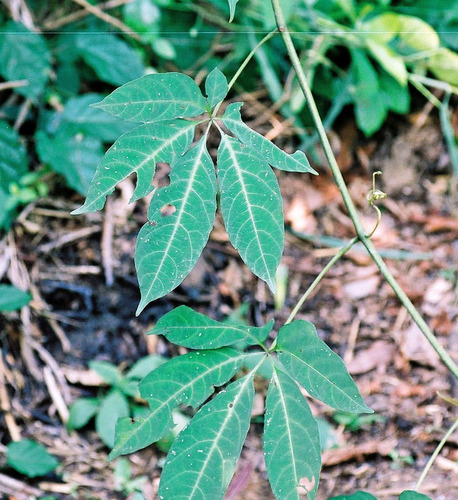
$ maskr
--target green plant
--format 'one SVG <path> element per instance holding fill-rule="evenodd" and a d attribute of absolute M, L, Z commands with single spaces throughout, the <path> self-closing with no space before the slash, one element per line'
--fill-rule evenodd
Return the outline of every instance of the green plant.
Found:
<path fill-rule="evenodd" d="M 30 293 L 23 291 L 12 285 L 0 284 L 0 312 L 9 312 L 14 311 L 20 309 L 28 304 L 32 298 Z"/>
<path fill-rule="evenodd" d="M 111 388 L 103 391 L 96 397 L 85 397 L 77 399 L 71 406 L 67 426 L 68 430 L 79 429 L 87 425 L 90 420 L 95 417 L 95 424 L 96 430 L 103 442 L 111 448 L 114 444 L 114 438 L 116 419 L 123 417 L 137 417 L 145 413 L 145 408 L 139 397 L 138 382 L 149 372 L 163 363 L 164 359 L 156 355 L 151 355 L 140 359 L 124 374 L 114 364 L 103 361 L 93 361 L 88 364 Z"/>
<path fill-rule="evenodd" d="M 126 495 L 132 495 L 131 500 L 144 500 L 144 497 L 142 493 L 142 486 L 147 480 L 147 476 L 140 476 L 132 479 L 132 472 L 129 461 L 123 458 L 120 458 L 115 465 L 114 474 L 116 486 L 115 487 L 116 491 L 122 492 Z"/>
<path fill-rule="evenodd" d="M 6 456 L 7 458 L 6 464 L 21 473 L 31 478 L 39 476 L 43 476 L 51 472 L 57 468 L 59 464 L 58 460 L 47 451 L 45 447 L 34 441 L 29 439 L 22 439 L 24 440 L 10 442 L 7 448 Z"/>
<path fill-rule="evenodd" d="M 264 423 L 264 447 L 267 472 L 276 498 L 299 498 L 298 488 L 312 499 L 318 487 L 320 464 L 320 446 L 318 428 L 298 383 L 312 396 L 341 411 L 357 413 L 370 413 L 340 358 L 321 341 L 312 323 L 293 319 L 299 307 L 327 270 L 360 239 L 372 258 L 443 360 L 454 374 L 458 373 L 455 363 L 440 345 L 389 272 L 369 238 L 361 224 L 326 137 L 320 117 L 285 22 L 279 0 L 272 0 L 276 22 L 338 185 L 358 235 L 335 256 L 312 284 L 271 343 L 273 320 L 260 328 L 217 322 L 185 306 L 178 307 L 161 318 L 149 334 L 159 334 L 190 351 L 159 366 L 140 381 L 140 395 L 149 403 L 149 414 L 138 418 L 122 417 L 117 422 L 115 445 L 108 459 L 140 449 L 159 440 L 173 428 L 173 411 L 180 405 L 190 406 L 198 411 L 175 440 L 166 459 L 159 489 L 159 498 L 222 498 L 232 476 L 249 427 L 254 394 L 253 378 L 259 369 L 271 371 Z M 261 45 L 274 36 L 273 31 L 259 43 L 246 58 L 229 84 L 220 70 L 212 70 L 205 81 L 205 98 L 192 78 L 180 73 L 151 74 L 120 86 L 96 106 L 113 116 L 141 124 L 122 135 L 109 150 L 98 166 L 84 205 L 73 213 L 80 214 L 101 209 L 117 184 L 134 172 L 138 178 L 133 200 L 149 195 L 157 161 L 171 165 L 170 185 L 153 191 L 148 213 L 148 220 L 139 233 L 135 258 L 141 293 L 138 315 L 150 303 L 178 286 L 195 265 L 209 236 L 218 199 L 229 238 L 249 268 L 275 292 L 275 276 L 283 248 L 283 223 L 280 191 L 270 166 L 287 171 L 314 173 L 302 151 L 287 154 L 247 126 L 240 117 L 241 102 L 229 104 L 222 115 L 218 114 L 223 101 L 240 74 Z M 211 131 L 216 129 L 220 137 L 216 165 L 216 170 L 205 144 Z M 372 206 L 378 195 L 374 188 L 368 198 Z M 193 143 L 196 127 L 201 130 L 200 139 Z M 361 492 L 357 498 L 372 498 Z M 232 18 L 236 2 L 230 4 Z"/>

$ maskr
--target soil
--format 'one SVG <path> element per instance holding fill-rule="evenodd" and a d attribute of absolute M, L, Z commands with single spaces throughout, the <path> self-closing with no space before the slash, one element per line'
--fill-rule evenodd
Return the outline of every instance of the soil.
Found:
<path fill-rule="evenodd" d="M 64 423 L 67 407 L 79 397 L 97 395 L 104 387 L 88 366 L 90 360 L 106 360 L 125 368 L 147 354 L 175 355 L 183 351 L 159 338 L 144 335 L 165 312 L 183 303 L 218 320 L 231 315 L 258 326 L 274 317 L 279 328 L 300 296 L 340 246 L 354 236 L 351 222 L 327 168 L 315 161 L 320 177 L 277 172 L 283 196 L 287 230 L 283 264 L 289 270 L 285 303 L 276 306 L 268 288 L 250 273 L 230 244 L 219 217 L 200 261 L 185 282 L 167 297 L 154 302 L 139 317 L 135 316 L 139 295 L 133 260 L 136 234 L 146 219 L 146 201 L 127 206 L 133 180 L 124 181 L 103 212 L 75 217 L 68 214 L 83 201 L 56 182 L 52 197 L 28 205 L 0 244 L 0 278 L 32 291 L 33 302 L 20 312 L 0 315 L 0 334 L 3 369 L 0 376 L 3 416 L 0 420 L 0 457 L 11 438 L 31 438 L 46 446 L 60 461 L 60 468 L 44 478 L 28 479 L 5 466 L 5 458 L 0 458 L 0 497 L 20 500 L 42 493 L 58 498 L 99 499 L 133 498 L 125 492 L 117 492 L 113 463 L 106 462 L 108 452 L 91 424 L 79 431 L 67 432 Z M 329 437 L 338 447 L 325 451 L 318 500 L 366 489 L 380 499 L 392 499 L 415 485 L 432 452 L 457 417 L 457 408 L 440 396 L 458 397 L 458 387 L 362 248 L 356 247 L 331 269 L 296 317 L 313 321 L 321 338 L 344 359 L 367 404 L 375 410 L 376 418 L 356 422 L 354 431 L 343 424 L 330 408 L 309 398 L 313 413 L 329 426 Z M 458 345 L 456 281 L 458 224 L 454 188 L 456 184 L 437 118 L 424 108 L 404 122 L 394 119 L 372 139 L 361 137 L 351 119 L 343 119 L 332 133 L 333 143 L 345 177 L 368 231 L 374 226 L 376 214 L 366 201 L 375 169 L 383 171 L 376 184 L 389 195 L 378 203 L 384 216 L 372 240 L 387 258 L 388 266 L 452 357 L 458 361 Z M 266 476 L 261 444 L 262 423 L 252 425 L 226 500 L 273 499 Z M 458 499 L 458 432 L 448 439 L 420 489 L 435 500 Z M 146 499 L 155 499 L 164 455 L 154 446 L 129 456 L 134 477 L 147 475 L 142 491 Z M 257 129 L 275 139 L 280 146 L 292 151 L 290 125 L 263 105 L 265 119 L 260 119 L 257 105 Z M 255 421 L 259 422 L 266 384 L 259 379 Z M 4 477 L 16 480 L 13 487 Z"/>

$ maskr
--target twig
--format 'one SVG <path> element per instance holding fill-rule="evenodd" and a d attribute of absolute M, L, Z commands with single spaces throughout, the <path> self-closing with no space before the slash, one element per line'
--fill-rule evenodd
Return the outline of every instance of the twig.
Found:
<path fill-rule="evenodd" d="M 44 380 L 47 386 L 50 395 L 52 400 L 63 423 L 66 424 L 69 418 L 69 411 L 67 406 L 59 389 L 55 379 L 50 368 L 47 366 L 43 368 Z"/>
<path fill-rule="evenodd" d="M 107 286 L 112 286 L 114 281 L 113 266 L 113 254 L 112 256 L 113 242 L 114 223 L 113 214 L 113 206 L 112 199 L 108 197 L 105 207 L 105 214 L 102 232 L 101 246 L 102 260 L 105 276 L 105 281 Z"/>
<path fill-rule="evenodd" d="M 15 122 L 13 126 L 13 129 L 17 132 L 20 128 L 24 122 L 27 116 L 27 114 L 29 110 L 32 105 L 32 100 L 28 97 L 24 102 L 22 106 L 21 106 L 17 117 Z"/>
<path fill-rule="evenodd" d="M 442 346 L 388 268 L 375 247 L 371 239 L 367 237 L 366 233 L 358 214 L 334 155 L 315 102 L 286 24 L 279 0 L 271 0 L 278 29 L 282 35 L 286 48 L 311 114 L 332 173 L 359 239 L 363 243 L 372 259 L 401 302 L 451 373 L 458 379 L 458 366 L 449 354 Z"/>
<path fill-rule="evenodd" d="M 43 495 L 42 491 L 36 488 L 32 487 L 27 484 L 23 482 L 0 473 L 0 492 L 10 496 L 18 500 L 30 500 L 30 497 L 39 497 Z"/>
<path fill-rule="evenodd" d="M 134 32 L 131 28 L 115 17 L 105 12 L 99 7 L 91 4 L 86 0 L 71 0 L 75 3 L 79 5 L 92 14 L 107 23 L 115 27 L 127 35 L 140 42 L 142 41 L 141 36 Z"/>
<path fill-rule="evenodd" d="M 24 79 L 25 80 L 21 80 L 9 81 L 0 83 L 0 91 L 8 90 L 9 89 L 16 88 L 29 85 L 29 81 Z"/>
<path fill-rule="evenodd" d="M 55 241 L 40 245 L 37 250 L 43 253 L 47 253 L 53 250 L 61 247 L 65 245 L 81 239 L 85 238 L 90 235 L 100 231 L 99 225 L 94 227 L 89 227 L 81 229 L 65 235 Z"/>
<path fill-rule="evenodd" d="M 4 375 L 5 371 L 3 357 L 0 350 L 0 409 L 3 413 L 5 422 L 7 426 L 12 441 L 19 441 L 21 438 L 21 433 L 19 427 L 18 427 L 12 414 L 11 413 L 11 408 L 8 395 L 6 388 Z"/>
<path fill-rule="evenodd" d="M 91 14 L 91 12 L 87 10 L 80 10 L 72 13 L 55 20 L 51 20 L 44 23 L 43 28 L 47 30 L 53 30 L 79 20 Z M 100 10 L 105 10 L 112 9 L 125 4 L 132 2 L 132 0 L 112 0 L 110 1 L 104 2 L 98 5 Z"/>

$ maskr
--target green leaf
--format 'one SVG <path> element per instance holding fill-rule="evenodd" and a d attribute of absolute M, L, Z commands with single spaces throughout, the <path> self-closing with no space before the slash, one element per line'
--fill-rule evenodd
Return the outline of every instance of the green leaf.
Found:
<path fill-rule="evenodd" d="M 100 162 L 103 157 L 103 150 L 102 143 L 98 140 L 91 137 L 87 137 L 80 133 L 75 133 L 69 128 L 64 126 L 59 128 L 55 136 L 51 137 L 42 131 L 38 131 L 35 136 L 37 151 L 41 161 L 50 165 L 54 171 L 64 176 L 69 186 L 81 194 L 85 196 L 89 189 L 96 165 Z"/>
<path fill-rule="evenodd" d="M 296 383 L 287 375 L 275 368 L 272 380 L 269 386 L 266 402 L 265 427 L 264 434 L 264 449 L 267 472 L 272 489 L 277 499 L 286 500 L 300 500 L 299 491 L 305 494 L 309 500 L 314 500 L 318 486 L 321 463 L 321 453 L 318 427 L 305 398 Z"/>
<path fill-rule="evenodd" d="M 417 17 L 404 15 L 398 15 L 400 23 L 398 35 L 402 42 L 418 52 L 431 50 L 439 48 L 440 44 L 439 36 L 436 32 L 428 23 Z"/>
<path fill-rule="evenodd" d="M 152 181 L 155 171 L 156 162 L 163 162 L 173 165 L 176 161 L 189 147 L 193 139 L 196 122 L 181 120 L 176 120 L 168 122 L 163 122 L 160 127 L 156 124 L 144 124 L 121 136 L 107 152 L 98 166 L 92 182 L 84 205 L 71 213 L 76 214 L 95 211 L 103 208 L 107 196 L 112 193 L 116 185 L 131 174 L 136 172 L 137 178 L 137 185 L 134 191 L 131 202 L 149 194 L 153 190 Z"/>
<path fill-rule="evenodd" d="M 19 136 L 15 130 L 11 128 L 7 122 L 0 120 L 0 149 L 1 153 L 0 158 L 0 187 L 3 187 L 7 192 L 9 183 L 18 181 L 21 176 L 28 172 L 26 150 L 19 140 Z"/>
<path fill-rule="evenodd" d="M 9 312 L 17 310 L 28 304 L 32 298 L 30 293 L 23 291 L 19 289 L 14 286 L 5 284 L 0 284 L 0 312 L 2 311 Z"/>
<path fill-rule="evenodd" d="M 51 58 L 44 37 L 37 33 L 28 31 L 26 27 L 19 23 L 8 21 L 2 30 L 2 35 L 0 38 L 0 74 L 8 81 L 23 80 L 27 80 L 27 85 L 15 88 L 15 92 L 31 99 L 36 100 L 43 92 L 51 70 L 50 63 Z"/>
<path fill-rule="evenodd" d="M 247 355 L 230 348 L 223 348 L 218 350 L 200 351 L 193 352 L 174 358 L 147 375 L 140 383 L 141 396 L 147 401 L 150 407 L 150 414 L 145 419 L 121 419 L 116 426 L 116 444 L 109 456 L 109 461 L 120 455 L 134 452 L 155 442 L 168 433 L 174 426 L 172 418 L 172 410 L 181 403 L 187 406 L 196 407 L 203 403 L 213 392 L 214 388 L 224 384 L 238 372 Z"/>
<path fill-rule="evenodd" d="M 355 413 L 373 413 L 371 409 L 366 406 L 354 382 L 348 373 L 344 364 L 340 357 L 331 350 L 323 341 L 319 339 L 314 325 L 308 321 L 297 320 L 284 326 L 279 330 L 276 349 L 280 360 L 292 377 L 296 380 L 308 391 L 310 395 L 326 403 L 334 408 Z"/>
<path fill-rule="evenodd" d="M 39 476 L 43 476 L 54 470 L 59 464 L 58 460 L 53 456 L 49 454 L 45 447 L 29 439 L 25 439 L 18 441 L 9 443 L 7 447 L 7 465 L 13 468 L 17 471 L 31 478 Z"/>
<path fill-rule="evenodd" d="M 212 228 L 216 209 L 216 180 L 214 166 L 206 148 L 206 138 L 205 136 L 173 165 L 170 176 L 170 185 L 155 191 L 148 212 L 149 223 L 145 224 L 140 231 L 137 240 L 135 260 L 142 298 L 137 310 L 138 315 L 149 302 L 165 295 L 179 285 L 194 267 L 207 241 Z"/>
<path fill-rule="evenodd" d="M 90 361 L 88 364 L 90 368 L 96 372 L 102 379 L 110 385 L 114 386 L 119 385 L 122 379 L 121 373 L 117 366 L 109 362 L 103 361 Z"/>
<path fill-rule="evenodd" d="M 359 491 L 351 495 L 341 495 L 334 497 L 328 500 L 377 500 L 377 498 L 371 494 L 363 491 Z"/>
<path fill-rule="evenodd" d="M 404 490 L 399 497 L 399 500 L 431 500 L 431 497 L 428 496 L 424 494 L 422 494 L 413 490 Z"/>
<path fill-rule="evenodd" d="M 100 140 L 104 142 L 113 142 L 122 134 L 132 129 L 132 125 L 125 122 L 91 106 L 92 104 L 100 102 L 104 97 L 102 94 L 90 93 L 70 99 L 65 103 L 65 107 L 60 117 L 61 122 L 73 125 L 76 131 Z"/>
<path fill-rule="evenodd" d="M 410 108 L 410 95 L 408 86 L 402 86 L 386 72 L 382 72 L 379 76 L 379 84 L 381 93 L 386 107 L 395 112 L 401 114 L 407 114 Z"/>
<path fill-rule="evenodd" d="M 142 379 L 149 373 L 167 361 L 167 359 L 157 354 L 153 354 L 144 357 L 138 360 L 129 370 L 126 374 L 124 378 L 131 379 Z"/>
<path fill-rule="evenodd" d="M 164 335 L 168 341 L 188 348 L 197 349 L 216 349 L 225 346 L 229 346 L 237 343 L 243 341 L 251 345 L 260 344 L 266 339 L 274 324 L 274 319 L 262 327 L 253 327 L 242 325 L 234 325 L 215 321 L 204 315 L 196 312 L 187 306 L 182 305 L 174 309 L 162 317 L 157 323 L 153 329 L 146 333 L 149 334 Z"/>
<path fill-rule="evenodd" d="M 428 69 L 438 78 L 453 85 L 458 86 L 458 55 L 454 52 L 445 48 L 441 48 L 429 57 L 427 61 Z"/>
<path fill-rule="evenodd" d="M 387 110 L 383 99 L 380 99 L 379 90 L 378 75 L 371 63 L 363 51 L 359 49 L 351 50 L 352 60 L 351 70 L 353 74 L 354 80 L 353 98 L 355 102 L 355 112 L 358 126 L 368 137 L 379 129 L 386 117 Z"/>
<path fill-rule="evenodd" d="M 217 104 L 222 101 L 223 101 L 227 94 L 228 90 L 228 86 L 227 81 L 224 75 L 218 68 L 214 68 L 207 77 L 205 84 L 205 88 L 210 108 L 213 108 Z"/>
<path fill-rule="evenodd" d="M 408 74 L 403 59 L 384 43 L 380 43 L 375 39 L 368 36 L 365 39 L 365 43 L 371 54 L 389 74 L 390 74 L 403 86 L 407 86 Z"/>
<path fill-rule="evenodd" d="M 186 74 L 172 72 L 164 74 L 149 74 L 123 85 L 114 91 L 101 102 L 95 106 L 114 116 L 120 117 L 128 121 L 143 122 L 156 122 L 178 118 L 193 117 L 206 112 L 206 101 L 196 83 Z"/>
<path fill-rule="evenodd" d="M 107 395 L 101 402 L 96 418 L 95 423 L 96 430 L 99 436 L 106 445 L 110 448 L 114 446 L 115 438 L 115 429 L 118 418 L 128 417 L 130 413 L 128 401 L 124 395 L 119 390 L 114 390 Z"/>
<path fill-rule="evenodd" d="M 69 419 L 67 423 L 67 429 L 70 431 L 74 429 L 79 429 L 83 427 L 88 423 L 91 418 L 95 416 L 98 410 L 99 404 L 99 400 L 96 398 L 80 398 L 75 401 L 70 407 L 69 412 Z"/>
<path fill-rule="evenodd" d="M 239 0 L 228 0 L 230 12 L 230 15 L 229 22 L 232 22 L 234 18 L 236 5 L 237 4 Z"/>
<path fill-rule="evenodd" d="M 275 274 L 282 255 L 284 235 L 282 201 L 277 179 L 268 165 L 252 147 L 244 146 L 237 140 L 223 134 L 218 151 L 218 175 L 221 198 L 221 209 L 227 232 L 234 247 L 239 250 L 241 257 L 255 275 L 266 281 L 274 294 L 276 287 Z"/>
<path fill-rule="evenodd" d="M 235 470 L 237 460 L 239 456 L 249 428 L 254 396 L 253 375 L 249 374 L 228 386 L 226 390 L 221 392 L 195 415 L 188 426 L 178 435 L 167 457 L 161 477 L 158 494 L 159 499 L 222 499 Z"/>
<path fill-rule="evenodd" d="M 272 166 L 281 170 L 295 172 L 307 172 L 316 174 L 315 170 L 311 167 L 305 155 L 302 151 L 297 151 L 293 154 L 288 154 L 276 146 L 269 140 L 248 127 L 241 119 L 240 109 L 243 104 L 238 102 L 228 105 L 222 118 L 224 125 L 244 144 L 251 147 Z"/>
<path fill-rule="evenodd" d="M 121 85 L 133 79 L 140 77 L 143 73 L 143 65 L 136 51 L 125 42 L 113 34 L 109 33 L 102 33 L 80 32 L 74 36 L 75 49 L 82 58 L 94 71 L 99 78 L 104 81 L 116 85 Z"/>

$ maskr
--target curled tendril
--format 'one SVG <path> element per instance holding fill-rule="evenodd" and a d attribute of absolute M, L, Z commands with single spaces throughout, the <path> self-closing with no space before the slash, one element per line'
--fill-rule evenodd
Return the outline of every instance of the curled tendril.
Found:
<path fill-rule="evenodd" d="M 373 203 L 379 200 L 387 197 L 387 194 L 380 190 L 376 189 L 375 180 L 376 176 L 383 173 L 380 171 L 375 171 L 373 174 L 373 179 L 372 188 L 367 195 L 367 200 L 370 206 L 371 206 L 376 210 L 377 214 L 377 220 L 376 224 L 374 228 L 368 236 L 370 239 L 375 232 L 379 225 L 382 215 L 380 209 Z"/>

